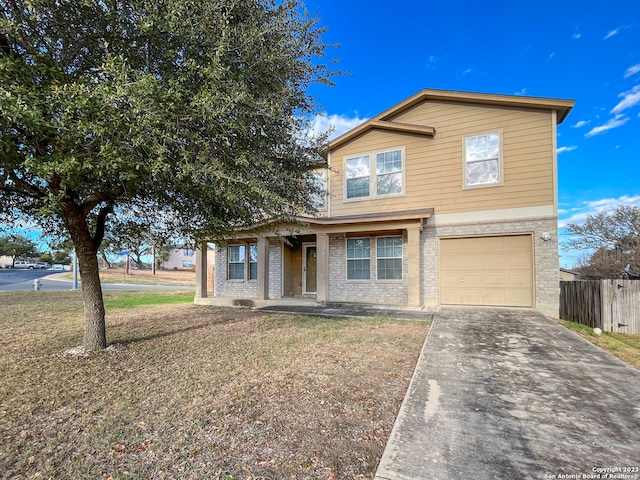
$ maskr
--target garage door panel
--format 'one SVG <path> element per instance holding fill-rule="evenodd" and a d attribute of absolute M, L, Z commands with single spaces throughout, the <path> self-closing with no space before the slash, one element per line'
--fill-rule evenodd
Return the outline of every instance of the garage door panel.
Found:
<path fill-rule="evenodd" d="M 499 287 L 505 287 L 507 284 L 506 280 L 506 276 L 504 272 L 493 272 L 491 273 L 485 273 L 483 276 L 482 283 L 484 286 Z"/>
<path fill-rule="evenodd" d="M 503 252 L 499 253 L 487 253 L 481 256 L 482 262 L 482 270 L 504 270 L 505 266 L 505 256 Z"/>
<path fill-rule="evenodd" d="M 439 243 L 440 255 L 440 270 L 439 275 L 441 304 L 492 305 L 503 306 L 533 306 L 533 263 L 531 235 L 506 235 L 500 236 L 441 239 Z"/>
<path fill-rule="evenodd" d="M 465 288 L 462 292 L 462 304 L 471 305 L 483 305 L 483 288 Z"/>
<path fill-rule="evenodd" d="M 440 280 L 442 287 L 453 287 L 457 289 L 461 288 L 461 284 L 460 273 L 456 272 L 446 272 L 441 275 Z"/>
<path fill-rule="evenodd" d="M 441 261 L 442 270 L 443 272 L 454 271 L 460 271 L 462 268 L 462 262 L 460 256 L 451 253 L 444 255 Z"/>
<path fill-rule="evenodd" d="M 502 306 L 532 306 L 527 304 L 531 299 L 531 290 L 527 288 L 525 289 L 509 289 L 506 293 L 506 297 L 510 300 Z"/>
<path fill-rule="evenodd" d="M 461 277 L 464 288 L 482 287 L 483 283 L 482 276 L 483 278 L 483 273 L 480 271 L 476 272 L 467 272 L 461 275 Z"/>
<path fill-rule="evenodd" d="M 471 271 L 478 270 L 482 270 L 482 259 L 476 255 L 470 254 L 459 254 L 460 262 L 460 269 L 464 265 L 464 270 Z"/>
<path fill-rule="evenodd" d="M 518 269 L 522 268 L 531 269 L 531 258 L 530 253 L 526 252 L 505 252 L 505 257 L 508 263 L 509 269 Z"/>
<path fill-rule="evenodd" d="M 483 302 L 476 305 L 504 305 L 506 301 L 506 295 L 504 289 L 486 289 L 482 292 L 484 293 Z"/>
<path fill-rule="evenodd" d="M 506 285 L 510 285 L 514 287 L 519 287 L 531 289 L 531 271 L 512 271 L 506 273 Z"/>
<path fill-rule="evenodd" d="M 460 300 L 462 297 L 462 289 L 460 288 L 442 287 L 440 295 L 441 299 L 441 303 L 446 304 L 460 304 Z"/>

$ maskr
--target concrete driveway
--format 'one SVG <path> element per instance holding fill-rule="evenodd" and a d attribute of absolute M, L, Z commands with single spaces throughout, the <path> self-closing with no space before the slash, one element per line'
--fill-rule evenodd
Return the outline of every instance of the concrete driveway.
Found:
<path fill-rule="evenodd" d="M 377 472 L 375 480 L 477 479 L 640 478 L 640 372 L 599 349 L 538 312 L 530 310 L 461 308 L 442 308 L 436 314 L 413 378 Z"/>

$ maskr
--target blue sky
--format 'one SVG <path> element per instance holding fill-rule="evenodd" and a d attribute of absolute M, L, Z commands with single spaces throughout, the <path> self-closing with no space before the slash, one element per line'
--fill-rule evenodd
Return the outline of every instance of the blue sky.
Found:
<path fill-rule="evenodd" d="M 333 124 L 339 134 L 424 88 L 428 88 L 573 99 L 577 104 L 558 130 L 559 225 L 583 221 L 587 214 L 609 209 L 620 202 L 640 207 L 640 1 L 573 1 L 505 2 L 347 1 L 307 0 L 308 11 L 317 13 L 328 30 L 324 37 L 325 42 L 342 44 L 339 48 L 329 50 L 330 55 L 342 60 L 338 67 L 352 74 L 335 78 L 336 87 L 315 86 L 312 90 L 329 117 L 315 119 L 318 129 Z M 571 267 L 581 253 L 561 251 L 561 265 Z"/>

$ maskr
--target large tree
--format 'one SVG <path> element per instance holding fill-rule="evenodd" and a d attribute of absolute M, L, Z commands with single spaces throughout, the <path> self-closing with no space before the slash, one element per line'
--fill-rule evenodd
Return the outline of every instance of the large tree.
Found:
<path fill-rule="evenodd" d="M 12 267 L 15 266 L 16 259 L 24 257 L 33 257 L 38 255 L 37 248 L 34 242 L 21 235 L 16 234 L 12 235 L 8 235 L 4 237 L 0 237 L 0 255 L 12 257 Z"/>
<path fill-rule="evenodd" d="M 72 240 L 80 265 L 85 312 L 84 346 L 89 350 L 106 347 L 105 314 L 96 255 L 111 218 L 123 209 L 164 212 L 163 228 L 216 237 L 236 228 L 251 225 L 264 219 L 288 220 L 303 210 L 312 211 L 312 170 L 327 164 L 321 152 L 326 138 L 307 135 L 308 119 L 318 108 L 307 89 L 314 83 L 330 83 L 331 68 L 321 62 L 325 48 L 316 17 L 309 17 L 295 1 L 245 0 L 86 0 L 0 0 L 0 221 L 23 215 L 39 222 L 49 234 L 61 227 Z"/>
<path fill-rule="evenodd" d="M 565 248 L 590 251 L 590 253 L 578 262 L 576 268 L 584 278 L 613 278 L 636 277 L 640 276 L 640 208 L 634 206 L 618 205 L 615 209 L 590 215 L 583 224 L 569 224 L 566 228 L 570 236 L 565 243 Z"/>

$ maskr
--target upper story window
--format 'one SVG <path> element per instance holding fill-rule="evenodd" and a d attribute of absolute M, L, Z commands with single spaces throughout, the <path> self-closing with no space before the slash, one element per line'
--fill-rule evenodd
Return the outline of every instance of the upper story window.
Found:
<path fill-rule="evenodd" d="M 184 256 L 193 256 L 193 249 L 189 248 L 185 248 L 183 252 Z"/>
<path fill-rule="evenodd" d="M 402 194 L 404 181 L 403 148 L 355 157 L 346 158 L 345 164 L 346 176 L 346 199 L 359 199 L 372 198 Z"/>
<path fill-rule="evenodd" d="M 346 159 L 346 180 L 347 198 L 361 198 L 370 196 L 370 159 L 368 155 L 350 158 Z"/>
<path fill-rule="evenodd" d="M 318 211 L 322 211 L 326 210 L 326 197 L 327 193 L 326 180 L 326 173 L 323 171 L 317 171 L 312 173 L 312 178 L 311 180 L 314 186 L 316 186 L 320 191 L 320 192 L 312 194 L 312 202 L 315 207 Z"/>
<path fill-rule="evenodd" d="M 376 172 L 377 196 L 396 194 L 402 193 L 402 154 L 401 149 L 389 152 L 379 153 L 376 156 Z"/>
<path fill-rule="evenodd" d="M 482 135 L 465 137 L 464 142 L 464 163 L 465 187 L 488 186 L 498 185 L 502 183 L 501 137 L 499 131 Z"/>

